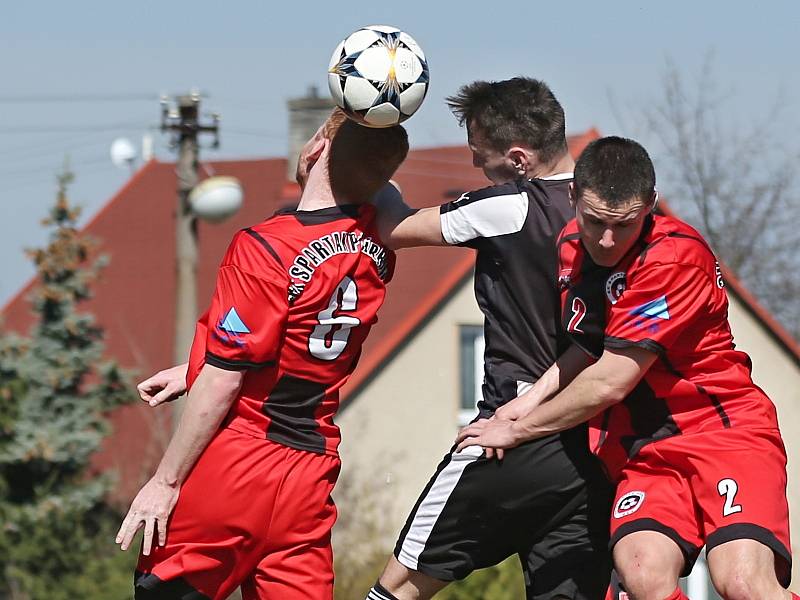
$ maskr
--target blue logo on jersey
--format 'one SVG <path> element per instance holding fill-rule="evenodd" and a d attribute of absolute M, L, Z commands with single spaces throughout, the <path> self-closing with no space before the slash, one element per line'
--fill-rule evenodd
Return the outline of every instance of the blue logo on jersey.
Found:
<path fill-rule="evenodd" d="M 660 319 L 665 320 L 669 320 L 670 316 L 667 302 L 666 295 L 662 295 L 662 296 L 652 301 L 648 302 L 633 309 L 630 313 L 633 316 L 638 317 Z"/>
<path fill-rule="evenodd" d="M 218 327 L 230 334 L 236 335 L 250 333 L 250 329 L 246 326 L 236 311 L 236 310 L 233 306 L 220 322 Z"/>
<path fill-rule="evenodd" d="M 240 334 L 246 334 L 251 333 L 250 329 L 244 323 L 233 306 L 218 323 L 216 329 L 213 333 L 217 340 L 230 347 L 241 348 L 247 345 L 245 341 L 240 338 Z"/>

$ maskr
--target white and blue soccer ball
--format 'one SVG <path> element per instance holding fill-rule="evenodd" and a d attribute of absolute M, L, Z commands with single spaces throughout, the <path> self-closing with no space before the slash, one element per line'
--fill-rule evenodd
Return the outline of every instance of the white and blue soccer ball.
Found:
<path fill-rule="evenodd" d="M 410 35 L 394 27 L 378 25 L 365 27 L 356 31 L 339 44 L 332 55 L 328 72 L 329 88 L 334 101 L 351 118 L 364 125 L 372 127 L 388 127 L 396 125 L 409 118 L 420 107 L 426 94 L 429 82 L 429 68 L 422 49 Z"/>

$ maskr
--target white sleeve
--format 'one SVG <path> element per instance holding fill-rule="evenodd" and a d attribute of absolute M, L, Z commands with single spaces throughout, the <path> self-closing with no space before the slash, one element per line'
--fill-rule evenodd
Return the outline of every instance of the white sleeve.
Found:
<path fill-rule="evenodd" d="M 478 193 L 480 197 L 476 198 L 469 194 L 465 194 L 457 200 L 444 205 L 440 209 L 441 230 L 444 240 L 451 245 L 464 243 L 477 238 L 487 238 L 515 233 L 521 230 L 527 217 L 529 201 L 527 193 L 523 191 L 511 194 L 485 196 Z"/>

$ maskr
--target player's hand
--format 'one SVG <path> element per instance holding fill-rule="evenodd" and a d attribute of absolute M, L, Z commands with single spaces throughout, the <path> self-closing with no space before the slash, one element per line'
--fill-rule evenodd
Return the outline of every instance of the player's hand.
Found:
<path fill-rule="evenodd" d="M 496 457 L 499 460 L 503 460 L 504 456 L 504 449 L 497 449 L 490 447 L 484 447 L 483 449 L 485 453 L 487 459 L 491 459 Z M 491 421 L 497 418 L 496 413 L 488 419 L 480 419 Z"/>
<path fill-rule="evenodd" d="M 510 421 L 514 421 L 526 415 L 525 407 L 520 403 L 512 401 L 498 408 L 495 412 L 494 415 L 497 419 Z"/>
<path fill-rule="evenodd" d="M 170 485 L 152 478 L 145 485 L 136 496 L 118 532 L 115 540 L 120 546 L 123 551 L 128 549 L 136 533 L 140 528 L 144 527 L 144 535 L 142 547 L 142 554 L 148 556 L 153 547 L 154 535 L 157 531 L 157 544 L 162 547 L 166 542 L 167 522 L 179 496 L 180 487 Z"/>
<path fill-rule="evenodd" d="M 496 451 L 515 447 L 523 441 L 514 421 L 494 418 L 486 420 L 480 420 L 461 429 L 456 439 L 457 452 L 469 446 L 481 446 L 487 450 L 487 456 L 490 447 Z"/>
<path fill-rule="evenodd" d="M 502 419 L 510 421 L 516 421 L 526 416 L 542 403 L 543 399 L 529 392 L 526 393 L 506 403 L 495 411 L 495 415 L 498 419 Z"/>
<path fill-rule="evenodd" d="M 138 384 L 137 389 L 141 399 L 153 407 L 165 402 L 174 400 L 182 395 L 186 392 L 186 375 L 189 364 L 185 363 L 168 369 L 163 370 Z"/>

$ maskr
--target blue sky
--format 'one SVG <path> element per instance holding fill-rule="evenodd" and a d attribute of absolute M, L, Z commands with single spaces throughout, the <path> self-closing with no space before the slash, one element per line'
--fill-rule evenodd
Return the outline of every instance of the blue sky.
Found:
<path fill-rule="evenodd" d="M 114 138 L 125 135 L 136 143 L 159 121 L 158 93 L 181 93 L 195 86 L 207 94 L 203 109 L 222 113 L 220 151 L 203 151 L 203 159 L 286 155 L 287 99 L 302 95 L 312 83 L 327 94 L 325 73 L 331 50 L 348 33 L 366 24 L 391 24 L 410 32 L 425 50 L 431 66 L 431 88 L 422 109 L 406 124 L 414 147 L 462 143 L 464 137 L 442 100 L 461 85 L 475 79 L 500 79 L 521 74 L 542 78 L 551 85 L 565 107 L 569 132 L 578 132 L 594 125 L 604 132 L 638 136 L 636 112 L 657 98 L 666 59 L 670 58 L 690 81 L 697 79 L 704 60 L 712 51 L 716 78 L 729 93 L 723 117 L 733 123 L 753 119 L 779 92 L 788 106 L 778 127 L 788 137 L 800 137 L 800 3 L 787 1 L 740 2 L 637 1 L 548 3 L 400 2 L 239 2 L 76 1 L 72 2 L 18 2 L 5 6 L 0 24 L 0 204 L 0 303 L 5 302 L 33 272 L 21 250 L 44 242 L 45 233 L 38 223 L 53 198 L 56 172 L 68 153 L 77 178 L 70 197 L 84 206 L 84 219 L 92 215 L 129 177 L 111 164 L 107 152 Z M 21 97 L 73 96 L 77 94 L 128 94 L 136 98 L 125 102 L 18 102 Z M 159 159 L 173 158 L 160 134 L 153 130 Z"/>

